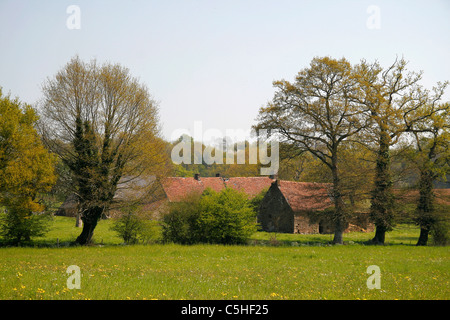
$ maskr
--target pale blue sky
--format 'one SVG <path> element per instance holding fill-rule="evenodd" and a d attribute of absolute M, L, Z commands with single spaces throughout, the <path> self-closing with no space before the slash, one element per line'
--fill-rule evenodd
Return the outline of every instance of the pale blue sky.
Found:
<path fill-rule="evenodd" d="M 164 137 L 169 138 L 174 129 L 185 128 L 193 131 L 194 121 L 203 121 L 203 129 L 250 129 L 259 110 L 273 95 L 272 81 L 282 79 L 292 80 L 300 69 L 307 67 L 313 57 L 327 55 L 337 58 L 345 57 L 354 64 L 363 58 L 372 61 L 377 58 L 383 65 L 391 64 L 397 55 L 408 59 L 412 70 L 424 70 L 424 84 L 430 88 L 438 81 L 450 80 L 450 1 L 443 0 L 413 1 L 285 1 L 252 1 L 248 0 L 232 1 L 194 0 L 174 1 L 70 1 L 0 0 L 0 85 L 5 93 L 10 93 L 28 103 L 33 103 L 41 97 L 40 86 L 46 77 L 52 76 L 77 53 L 84 60 L 95 58 L 100 62 L 117 62 L 129 68 L 131 73 L 147 85 L 155 100 L 159 102 Z M 78 5 L 81 11 L 81 30 L 69 30 L 65 25 L 69 15 L 65 12 L 69 5 Z M 380 29 L 370 29 L 365 25 L 370 15 L 366 10 L 372 4 L 380 9 Z M 448 89 L 446 100 L 450 97 Z"/>

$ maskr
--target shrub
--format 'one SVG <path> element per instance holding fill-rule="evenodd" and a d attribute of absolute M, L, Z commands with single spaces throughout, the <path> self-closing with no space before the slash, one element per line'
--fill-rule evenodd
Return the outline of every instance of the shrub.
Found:
<path fill-rule="evenodd" d="M 200 203 L 201 210 L 198 221 L 198 232 L 201 242 L 228 244 L 240 244 L 245 243 L 250 236 L 256 231 L 256 215 L 249 203 L 246 195 L 233 189 L 225 189 L 218 193 L 211 190 L 207 190 L 202 197 Z"/>
<path fill-rule="evenodd" d="M 6 213 L 0 214 L 0 235 L 5 243 L 11 245 L 30 244 L 33 237 L 39 237 L 45 235 L 49 228 L 51 217 L 49 214 L 43 214 L 31 213 L 27 210 L 23 210 L 16 208 L 10 208 Z"/>
<path fill-rule="evenodd" d="M 145 244 L 153 243 L 157 242 L 161 240 L 161 227 L 158 221 L 147 219 L 143 221 L 143 228 L 142 228 L 140 233 L 139 233 L 138 237 L 141 242 Z"/>
<path fill-rule="evenodd" d="M 183 244 L 192 244 L 200 241 L 196 233 L 197 227 L 197 222 L 200 212 L 200 197 L 195 195 L 189 195 L 183 200 L 185 201 L 170 204 L 169 213 L 163 216 L 162 233 L 163 242 L 173 242 Z"/>
<path fill-rule="evenodd" d="M 157 222 L 152 220 L 147 219 L 143 213 L 136 207 L 132 207 L 123 210 L 123 214 L 118 218 L 116 218 L 112 225 L 111 230 L 116 231 L 126 244 L 135 244 L 139 242 L 146 243 L 152 242 L 158 240 L 159 236 L 159 230 Z"/>
<path fill-rule="evenodd" d="M 245 243 L 250 236 L 256 231 L 256 215 L 248 200 L 246 195 L 232 189 L 225 189 L 218 193 L 208 188 L 200 197 L 191 197 L 182 202 L 173 204 L 168 214 L 163 217 L 163 239 L 166 241 L 185 244 L 202 243 L 233 244 L 238 244 Z"/>

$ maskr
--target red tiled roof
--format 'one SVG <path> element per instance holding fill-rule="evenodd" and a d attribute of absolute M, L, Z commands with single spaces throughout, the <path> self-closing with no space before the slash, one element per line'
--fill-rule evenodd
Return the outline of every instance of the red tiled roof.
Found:
<path fill-rule="evenodd" d="M 231 188 L 240 191 L 242 191 L 249 195 L 250 198 L 255 196 L 265 189 L 268 189 L 275 180 L 271 179 L 268 177 L 233 177 L 228 179 L 225 179 L 225 183 L 227 188 Z"/>
<path fill-rule="evenodd" d="M 165 192 L 169 201 L 174 202 L 182 201 L 184 197 L 192 193 L 196 193 L 200 194 L 208 187 L 218 192 L 225 188 L 225 185 L 221 177 L 201 177 L 198 181 L 192 177 L 170 177 L 163 180 L 162 185 Z"/>
<path fill-rule="evenodd" d="M 278 183 L 278 187 L 291 207 L 294 212 L 305 211 L 320 211 L 332 207 L 333 205 L 332 201 L 329 195 L 329 192 L 331 188 L 331 184 L 321 183 L 299 182 L 280 180 Z"/>
<path fill-rule="evenodd" d="M 227 179 L 220 177 L 202 177 L 198 180 L 192 177 L 170 177 L 163 180 L 162 185 L 169 201 L 174 202 L 182 201 L 186 196 L 193 193 L 200 194 L 208 187 L 219 193 L 223 188 L 231 188 L 236 190 L 245 192 L 249 197 L 253 197 L 260 193 L 262 190 L 267 189 L 276 181 L 267 177 L 234 177 Z M 290 205 L 294 212 L 308 210 L 323 210 L 333 205 L 329 195 L 330 184 L 320 183 L 298 182 L 279 180 L 278 187 Z"/>
<path fill-rule="evenodd" d="M 200 177 L 199 181 L 191 177 L 170 177 L 165 179 L 162 183 L 163 188 L 170 202 L 175 202 L 182 201 L 183 198 L 192 193 L 201 193 L 208 187 L 217 192 L 219 192 L 225 188 L 231 188 L 236 190 L 245 192 L 250 198 L 255 196 L 265 189 L 268 189 L 274 180 L 267 177 L 235 177 L 227 179 L 223 179 L 222 177 Z"/>

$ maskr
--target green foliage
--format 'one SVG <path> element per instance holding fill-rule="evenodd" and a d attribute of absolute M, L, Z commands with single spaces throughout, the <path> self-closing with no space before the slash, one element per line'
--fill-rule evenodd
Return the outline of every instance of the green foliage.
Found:
<path fill-rule="evenodd" d="M 268 190 L 269 189 L 265 189 L 251 199 L 249 201 L 250 206 L 253 210 L 256 216 L 258 214 L 261 203 Z"/>
<path fill-rule="evenodd" d="M 124 210 L 124 214 L 114 220 L 111 230 L 116 232 L 123 240 L 127 244 L 148 243 L 157 241 L 159 238 L 160 229 L 157 221 L 149 220 L 140 212 L 138 208 L 128 208 L 130 209 Z"/>
<path fill-rule="evenodd" d="M 394 197 L 392 187 L 392 181 L 390 167 L 390 159 L 389 144 L 385 143 L 379 147 L 381 148 L 377 153 L 375 173 L 376 173 L 372 194 L 370 214 L 372 220 L 378 228 L 387 231 L 392 230 L 394 214 Z"/>
<path fill-rule="evenodd" d="M 177 165 L 173 165 L 173 175 L 181 177 L 192 177 L 196 173 L 203 177 L 213 177 L 219 174 L 224 177 L 247 177 L 256 176 L 260 174 L 261 163 L 253 164 L 249 163 L 250 154 L 258 154 L 259 148 L 258 143 L 251 143 L 246 140 L 220 146 L 205 145 L 196 141 L 192 137 L 186 136 L 184 137 L 191 142 L 191 154 L 190 163 L 184 163 Z M 168 151 L 169 155 L 175 146 L 182 141 L 183 136 L 180 137 L 171 143 Z M 212 154 L 218 162 L 209 164 L 204 160 Z M 227 160 L 227 150 L 232 150 L 234 153 L 233 161 Z M 238 158 L 237 154 L 242 152 L 245 157 L 244 163 L 238 163 Z"/>
<path fill-rule="evenodd" d="M 238 244 L 245 243 L 248 238 L 256 231 L 256 214 L 250 206 L 245 194 L 236 191 L 232 189 L 225 189 L 219 193 L 210 190 L 205 192 L 200 201 L 201 211 L 198 222 L 200 241 L 207 243 Z"/>
<path fill-rule="evenodd" d="M 184 202 L 173 204 L 168 214 L 163 217 L 163 239 L 166 241 L 185 244 L 202 243 L 239 244 L 245 243 L 256 230 L 256 214 L 248 200 L 245 194 L 236 191 L 232 189 L 225 189 L 218 193 L 211 190 L 207 189 L 200 198 L 190 197 Z"/>
<path fill-rule="evenodd" d="M 123 239 L 126 244 L 136 244 L 138 241 L 138 236 L 143 228 L 143 224 L 141 220 L 137 216 L 131 212 L 127 212 L 129 213 L 123 215 L 115 221 L 113 226 L 111 229 L 117 232 L 119 236 Z"/>
<path fill-rule="evenodd" d="M 16 99 L 12 100 L 9 96 L 3 97 L 0 88 L 0 202 L 7 210 L 0 227 L 0 233 L 6 242 L 18 245 L 23 241 L 30 241 L 32 237 L 42 235 L 46 230 L 43 216 L 35 214 L 46 209 L 41 205 L 38 197 L 40 193 L 49 191 L 56 180 L 54 172 L 55 158 L 43 146 L 34 126 L 38 119 L 34 110 L 28 105 L 24 105 Z"/>
<path fill-rule="evenodd" d="M 200 215 L 200 197 L 194 195 L 190 195 L 185 198 L 183 202 L 172 203 L 168 214 L 164 215 L 163 220 L 162 237 L 165 242 L 171 242 L 183 244 L 191 244 L 199 242 L 196 232 L 198 228 L 197 226 L 197 222 Z"/>
<path fill-rule="evenodd" d="M 0 216 L 0 235 L 4 240 L 4 244 L 8 245 L 31 244 L 31 238 L 44 236 L 49 230 L 51 222 L 51 216 L 48 214 L 30 214 L 26 211 L 15 208 Z"/>

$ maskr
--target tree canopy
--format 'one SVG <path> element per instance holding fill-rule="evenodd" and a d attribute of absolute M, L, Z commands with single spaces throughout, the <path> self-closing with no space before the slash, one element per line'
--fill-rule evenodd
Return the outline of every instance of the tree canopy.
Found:
<path fill-rule="evenodd" d="M 2 234 L 8 240 L 17 244 L 22 241 L 29 241 L 32 236 L 40 235 L 43 230 L 38 217 L 32 214 L 45 210 L 44 206 L 39 203 L 39 194 L 50 190 L 56 179 L 54 172 L 54 167 L 56 158 L 45 149 L 35 128 L 38 117 L 30 105 L 24 104 L 17 99 L 12 99 L 8 96 L 3 96 L 0 87 L 0 204 L 6 207 L 8 211 L 2 226 Z"/>
<path fill-rule="evenodd" d="M 277 90 L 271 103 L 266 108 L 260 108 L 257 128 L 268 129 L 279 135 L 284 142 L 291 145 L 299 152 L 309 152 L 330 170 L 333 186 L 332 190 L 335 208 L 335 243 L 342 243 L 342 235 L 347 223 L 346 210 L 342 197 L 342 184 L 339 164 L 342 151 L 349 139 L 356 135 L 367 126 L 369 120 L 364 115 L 365 110 L 358 101 L 357 96 L 358 92 L 357 81 L 354 76 L 351 64 L 345 59 L 336 60 L 328 57 L 312 59 L 309 68 L 302 69 L 295 78 L 295 82 L 291 83 L 285 80 L 275 81 L 274 85 Z"/>

